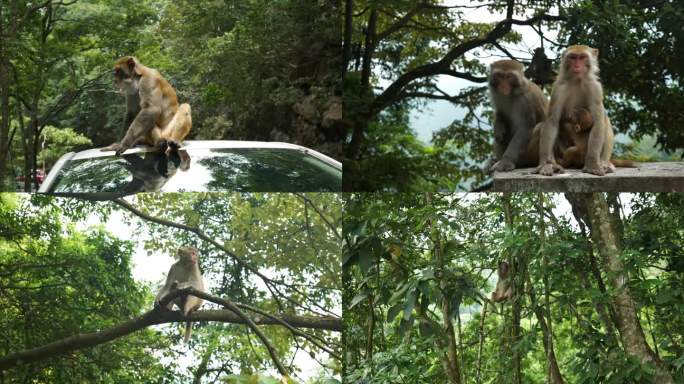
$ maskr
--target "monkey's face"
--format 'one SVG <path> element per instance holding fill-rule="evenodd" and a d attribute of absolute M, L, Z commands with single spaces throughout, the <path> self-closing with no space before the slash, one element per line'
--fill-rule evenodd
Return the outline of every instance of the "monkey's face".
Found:
<path fill-rule="evenodd" d="M 572 73 L 578 76 L 584 75 L 588 72 L 590 64 L 589 56 L 586 52 L 582 51 L 572 51 L 566 54 L 566 65 L 568 70 Z"/>
<path fill-rule="evenodd" d="M 138 92 L 138 87 L 139 81 L 134 74 L 133 68 L 131 68 L 125 64 L 117 64 L 114 68 L 114 81 L 116 85 L 120 92 L 132 94 Z"/>
<path fill-rule="evenodd" d="M 198 256 L 198 251 L 196 248 L 192 247 L 181 247 L 178 249 L 178 253 L 182 261 L 188 264 L 195 265 L 197 264 Z"/>
<path fill-rule="evenodd" d="M 509 95 L 519 86 L 520 82 L 516 74 L 512 71 L 503 71 L 497 70 L 492 73 L 490 81 L 490 85 L 494 88 L 497 93 L 507 96 Z"/>

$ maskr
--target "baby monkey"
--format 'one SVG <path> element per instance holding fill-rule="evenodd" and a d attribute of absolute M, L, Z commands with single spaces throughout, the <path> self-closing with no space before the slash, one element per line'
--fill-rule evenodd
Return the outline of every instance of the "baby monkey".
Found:
<path fill-rule="evenodd" d="M 199 291 L 204 291 L 204 285 L 203 278 L 198 266 L 198 250 L 193 247 L 180 247 L 178 250 L 179 261 L 173 264 L 169 270 L 165 284 L 155 297 L 155 307 L 159 306 L 161 299 L 174 290 L 191 287 Z M 166 308 L 171 311 L 174 304 L 177 305 L 185 316 L 199 308 L 203 302 L 203 299 L 189 295 L 185 295 L 176 298 L 167 304 Z M 191 323 L 189 320 L 186 325 L 184 341 L 188 343 L 191 333 Z"/>
<path fill-rule="evenodd" d="M 560 163 L 562 167 L 568 168 L 572 167 L 581 169 L 584 165 L 584 161 L 587 150 L 589 132 L 594 124 L 593 117 L 588 109 L 584 108 L 579 108 L 574 110 L 561 121 L 561 135 L 569 137 L 573 145 L 567 148 L 563 153 L 563 157 Z"/>

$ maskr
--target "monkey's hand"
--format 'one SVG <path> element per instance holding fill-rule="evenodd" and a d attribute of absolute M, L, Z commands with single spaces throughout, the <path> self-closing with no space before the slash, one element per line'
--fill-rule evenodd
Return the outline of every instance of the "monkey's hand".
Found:
<path fill-rule="evenodd" d="M 495 163 L 491 168 L 492 173 L 493 172 L 506 172 L 515 169 L 515 165 L 511 160 L 507 159 L 504 158 Z"/>
<path fill-rule="evenodd" d="M 537 169 L 533 172 L 536 173 L 546 176 L 553 176 L 555 172 L 556 173 L 563 173 L 564 171 L 563 167 L 554 162 L 547 162 L 537 167 Z"/>
<path fill-rule="evenodd" d="M 101 151 L 118 151 L 120 147 L 120 143 L 116 142 L 117 143 L 114 143 L 109 146 L 102 148 Z"/>

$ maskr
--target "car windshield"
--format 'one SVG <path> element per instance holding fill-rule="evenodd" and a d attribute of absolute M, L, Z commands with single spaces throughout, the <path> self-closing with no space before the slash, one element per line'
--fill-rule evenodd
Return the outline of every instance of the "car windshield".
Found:
<path fill-rule="evenodd" d="M 230 191 L 247 192 L 336 192 L 341 190 L 342 175 L 340 170 L 312 156 L 297 150 L 276 148 L 231 148 L 225 149 L 189 149 L 166 155 L 154 152 L 128 154 L 121 157 L 111 156 L 69 160 L 61 169 L 48 193 L 105 193 L 124 194 L 159 191 L 166 192 Z"/>

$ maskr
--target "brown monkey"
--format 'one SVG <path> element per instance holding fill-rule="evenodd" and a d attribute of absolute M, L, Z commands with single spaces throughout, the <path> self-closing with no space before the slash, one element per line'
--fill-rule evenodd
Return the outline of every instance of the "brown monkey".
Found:
<path fill-rule="evenodd" d="M 582 168 L 584 164 L 584 158 L 586 154 L 586 149 L 588 138 L 588 131 L 590 131 L 593 125 L 593 118 L 591 114 L 587 109 L 581 108 L 573 111 L 562 119 L 561 135 L 564 135 L 570 138 L 571 146 L 565 149 L 560 164 L 562 167 L 569 168 L 571 167 Z"/>
<path fill-rule="evenodd" d="M 512 287 L 510 273 L 510 266 L 508 262 L 504 261 L 499 261 L 497 271 L 498 275 L 498 279 L 497 284 L 495 290 L 491 295 L 491 300 L 495 302 L 501 302 L 510 299 L 512 295 Z"/>
<path fill-rule="evenodd" d="M 120 143 L 115 143 L 101 150 L 105 151 L 114 150 L 118 156 L 128 149 L 139 143 L 159 147 L 163 152 L 180 147 L 180 143 L 188 134 L 192 126 L 190 105 L 186 104 L 178 105 L 177 95 L 172 86 L 154 69 L 145 66 L 132 56 L 126 56 L 116 62 L 114 68 L 115 82 L 121 92 L 125 93 L 126 103 L 126 111 L 124 125 L 126 132 L 124 137 Z"/>
<path fill-rule="evenodd" d="M 554 148 L 561 126 L 562 117 L 580 109 L 587 109 L 593 118 L 593 126 L 588 133 L 583 165 L 583 171 L 601 176 L 608 172 L 614 172 L 614 167 L 610 160 L 612 153 L 614 138 L 612 126 L 605 112 L 603 101 L 603 90 L 598 78 L 598 50 L 582 45 L 575 45 L 566 49 L 562 55 L 559 74 L 553 86 L 548 119 L 541 124 L 541 137 L 540 144 L 539 165 L 536 172 L 540 174 L 550 176 L 557 172 L 563 172 L 563 167 L 556 163 L 554 156 Z"/>
<path fill-rule="evenodd" d="M 192 287 L 199 291 L 204 291 L 204 285 L 203 278 L 198 266 L 198 250 L 193 247 L 180 247 L 178 250 L 179 261 L 173 264 L 169 270 L 165 284 L 155 297 L 155 306 L 158 306 L 162 298 L 175 289 L 180 289 L 188 287 Z M 174 304 L 178 306 L 185 317 L 191 312 L 197 310 L 204 301 L 200 298 L 188 295 L 179 297 L 167 304 L 166 309 L 171 310 Z M 191 323 L 189 320 L 186 324 L 184 340 L 187 342 L 191 334 Z"/>
<path fill-rule="evenodd" d="M 586 155 L 589 137 L 589 132 L 593 126 L 593 118 L 590 112 L 586 109 L 576 109 L 562 120 L 562 131 L 561 135 L 569 136 L 571 141 L 571 146 L 565 149 L 560 165 L 566 168 L 583 168 Z M 610 163 L 614 166 L 621 167 L 636 167 L 636 163 L 628 160 L 610 159 Z"/>
<path fill-rule="evenodd" d="M 517 167 L 535 165 L 538 161 L 538 134 L 534 133 L 536 124 L 546 119 L 547 100 L 538 86 L 530 81 L 524 76 L 522 63 L 512 60 L 501 60 L 491 64 L 490 68 L 489 85 L 490 96 L 494 109 L 494 122 L 493 126 L 494 138 L 494 163 L 488 170 L 495 171 L 510 171 Z"/>

